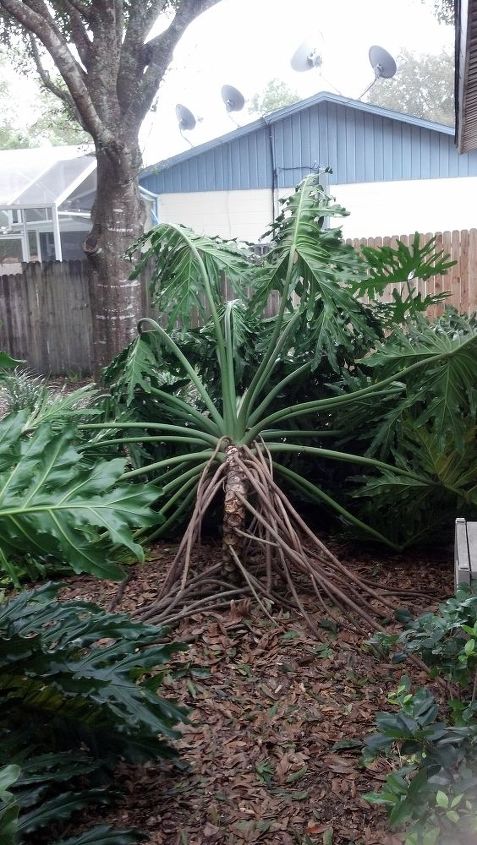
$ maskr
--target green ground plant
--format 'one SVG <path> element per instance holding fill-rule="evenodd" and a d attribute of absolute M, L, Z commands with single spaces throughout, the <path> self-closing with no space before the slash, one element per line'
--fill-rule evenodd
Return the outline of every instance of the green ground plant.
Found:
<path fill-rule="evenodd" d="M 385 755 L 394 763 L 395 769 L 388 777 L 382 790 L 364 796 L 371 802 L 386 805 L 392 826 L 406 828 L 406 845 L 467 845 L 474 841 L 477 833 L 477 700 L 477 596 L 460 589 L 455 597 L 443 603 L 436 614 L 428 613 L 410 622 L 400 635 L 376 634 L 370 642 L 380 653 L 392 651 L 395 660 L 401 660 L 410 655 L 419 656 L 430 669 L 432 676 L 442 678 L 450 683 L 450 696 L 443 706 L 439 708 L 432 692 L 426 688 L 412 692 L 407 676 L 403 679 L 396 693 L 390 696 L 390 703 L 398 707 L 397 712 L 384 712 L 377 715 L 376 722 L 379 733 L 368 737 L 364 757 L 365 764 L 379 755 Z M 440 708 L 446 714 L 439 717 Z"/>
<path fill-rule="evenodd" d="M 324 221 L 343 215 L 343 209 L 333 205 L 314 174 L 286 201 L 271 231 L 271 249 L 261 260 L 235 245 L 195 234 L 180 226 L 161 224 L 146 235 L 132 248 L 143 250 L 135 274 L 152 264 L 152 291 L 156 307 L 164 316 L 164 325 L 148 318 L 140 321 L 138 339 L 115 360 L 106 374 L 116 405 L 116 418 L 83 426 L 86 431 L 116 430 L 102 445 L 126 447 L 135 467 L 124 475 L 130 479 L 160 477 L 164 493 L 158 510 L 164 521 L 156 535 L 165 534 L 186 519 L 187 525 L 178 553 L 156 604 L 145 611 L 147 618 L 162 622 L 199 607 L 222 605 L 245 591 L 253 595 L 267 615 L 271 604 L 280 602 L 286 584 L 287 600 L 305 612 L 294 585 L 294 572 L 307 576 L 322 608 L 326 597 L 361 615 L 373 627 L 379 613 L 370 606 L 375 592 L 346 569 L 305 524 L 289 497 L 330 509 L 350 525 L 367 532 L 370 537 L 393 546 L 393 541 L 344 505 L 342 496 L 316 477 L 315 467 L 334 467 L 353 466 L 375 478 L 400 477 L 403 487 L 429 484 L 423 472 L 340 448 L 341 432 L 333 427 L 333 416 L 339 409 L 350 418 L 362 406 L 414 400 L 410 386 L 415 372 L 425 369 L 438 387 L 477 350 L 476 333 L 440 346 L 415 343 L 411 355 L 404 349 L 398 354 L 387 338 L 382 307 L 363 306 L 357 295 L 385 286 L 392 279 L 426 278 L 450 266 L 445 257 L 416 241 L 408 248 L 374 253 L 374 264 L 366 263 L 342 239 L 340 228 L 325 228 Z M 201 573 L 194 571 L 192 556 L 206 512 L 223 502 L 223 560 Z M 410 289 L 388 305 L 389 320 L 408 320 L 430 304 Z M 338 385 L 345 378 L 365 378 L 360 388 L 340 392 Z M 226 302 L 221 284 L 224 273 L 238 299 Z M 272 316 L 263 315 L 272 294 L 279 302 Z M 375 379 L 378 362 L 388 371 Z M 197 317 L 204 327 L 192 328 Z"/>
<path fill-rule="evenodd" d="M 159 493 L 154 487 L 141 487 L 122 480 L 127 459 L 98 460 L 91 464 L 84 462 L 78 449 L 76 427 L 70 423 L 46 420 L 30 429 L 28 410 L 12 413 L 0 421 L 0 568 L 17 587 L 23 574 L 38 577 L 51 562 L 68 566 L 76 572 L 87 572 L 105 578 L 120 579 L 124 574 L 117 557 L 125 550 L 132 556 L 142 560 L 143 550 L 133 536 L 133 529 L 157 523 L 160 518 L 149 508 Z"/>
<path fill-rule="evenodd" d="M 106 613 L 91 603 L 76 601 L 58 602 L 58 586 L 46 585 L 35 590 L 21 593 L 0 607 L 0 696 L 2 704 L 0 719 L 0 841 L 6 845 L 31 841 L 30 837 L 54 824 L 64 824 L 72 814 L 91 804 L 109 804 L 118 793 L 110 787 L 115 767 L 119 760 L 135 763 L 175 756 L 167 741 L 177 736 L 176 725 L 185 718 L 185 712 L 173 702 L 159 696 L 164 671 L 172 655 L 184 647 L 177 643 L 157 644 L 163 633 L 157 628 L 132 621 L 126 615 Z M 142 837 L 134 831 L 113 831 L 104 824 L 82 835 L 61 840 L 61 845 L 117 845 L 138 842 Z"/>

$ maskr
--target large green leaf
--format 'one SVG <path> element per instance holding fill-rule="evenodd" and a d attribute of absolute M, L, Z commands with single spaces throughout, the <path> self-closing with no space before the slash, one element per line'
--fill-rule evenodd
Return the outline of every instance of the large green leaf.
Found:
<path fill-rule="evenodd" d="M 73 446 L 75 436 L 73 428 L 65 428 L 59 432 L 53 432 L 49 424 L 44 423 L 29 436 L 22 435 L 25 419 L 25 413 L 17 413 L 0 422 L 0 566 L 15 580 L 15 556 L 27 554 L 52 557 L 66 562 L 77 572 L 90 572 L 102 577 L 121 578 L 122 570 L 114 561 L 113 546 L 125 547 L 138 558 L 142 560 L 142 549 L 133 539 L 132 529 L 153 524 L 158 520 L 149 507 L 157 497 L 157 490 L 119 482 L 127 461 L 123 459 L 102 461 L 91 467 L 82 466 L 80 455 Z"/>
<path fill-rule="evenodd" d="M 109 803 L 116 794 L 111 788 L 111 778 L 118 761 L 139 762 L 175 755 L 164 740 L 176 737 L 175 725 L 186 716 L 184 711 L 158 694 L 162 679 L 161 669 L 182 646 L 174 643 L 156 643 L 164 638 L 164 632 L 153 626 L 135 622 L 125 615 L 108 613 L 89 603 L 80 601 L 62 602 L 57 601 L 58 585 L 46 585 L 36 590 L 22 592 L 0 607 L 0 781 L 4 788 L 0 792 L 0 841 L 10 843 L 31 841 L 25 837 L 37 829 L 66 820 L 74 812 L 92 803 Z M 116 833 L 105 826 L 79 836 L 79 843 L 100 842 L 113 842 Z M 118 842 L 131 843 L 139 841 L 137 832 L 117 831 Z M 13 765 L 2 770 L 1 765 L 11 761 Z"/>
<path fill-rule="evenodd" d="M 133 274 L 135 278 L 146 267 L 152 269 L 151 288 L 153 303 L 160 313 L 164 314 L 169 329 L 173 328 L 178 320 L 185 330 L 190 327 L 194 312 L 206 318 L 208 314 L 208 306 L 204 291 L 204 273 L 207 277 L 215 306 L 219 306 L 222 299 L 221 286 L 225 275 L 228 283 L 236 290 L 242 289 L 250 271 L 250 254 L 235 242 L 196 234 L 185 227 L 168 224 L 160 224 L 150 231 L 131 247 L 130 254 L 135 257 L 139 245 L 144 252 Z"/>

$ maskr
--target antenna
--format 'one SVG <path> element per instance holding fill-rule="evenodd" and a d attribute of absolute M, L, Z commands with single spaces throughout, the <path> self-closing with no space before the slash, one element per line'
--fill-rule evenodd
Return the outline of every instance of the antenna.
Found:
<path fill-rule="evenodd" d="M 383 48 L 377 45 L 372 45 L 369 50 L 369 60 L 375 75 L 372 81 L 358 98 L 358 101 L 362 99 L 380 78 L 389 79 L 395 75 L 397 70 L 396 62 L 391 54 Z"/>
<path fill-rule="evenodd" d="M 232 117 L 231 112 L 237 112 L 243 109 L 245 102 L 245 98 L 239 90 L 233 86 L 229 85 L 223 85 L 221 89 L 221 96 L 225 106 L 228 115 L 232 121 L 237 126 L 241 125 Z"/>
<path fill-rule="evenodd" d="M 184 136 L 184 131 L 190 131 L 194 129 L 196 125 L 196 119 L 193 113 L 188 108 L 181 104 L 177 104 L 175 108 L 180 134 L 192 148 L 193 145 L 189 139 Z"/>
<path fill-rule="evenodd" d="M 341 93 L 324 75 L 322 69 L 323 61 L 320 48 L 314 43 L 306 41 L 301 43 L 293 55 L 290 62 L 293 69 L 298 72 L 305 72 L 314 68 L 318 69 L 324 82 L 336 92 L 341 95 Z M 316 40 L 323 44 L 323 36 L 320 34 Z"/>

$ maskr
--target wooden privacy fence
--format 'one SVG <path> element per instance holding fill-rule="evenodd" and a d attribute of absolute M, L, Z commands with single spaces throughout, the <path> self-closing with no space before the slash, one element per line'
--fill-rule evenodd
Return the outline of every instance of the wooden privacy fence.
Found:
<path fill-rule="evenodd" d="M 45 264 L 33 263 L 24 265 L 22 274 L 0 276 L 0 351 L 5 351 L 17 358 L 27 361 L 30 367 L 41 373 L 54 375 L 75 373 L 89 375 L 95 371 L 95 363 L 92 280 L 87 262 L 74 261 Z M 452 295 L 445 301 L 465 313 L 477 312 L 477 229 L 437 233 L 436 247 L 449 253 L 457 263 L 444 277 L 434 277 L 423 283 L 418 281 L 418 288 L 423 295 L 449 290 Z M 399 239 L 408 244 L 415 235 L 401 235 L 389 237 L 348 240 L 354 247 L 392 245 Z M 267 312 L 273 312 L 276 297 L 272 296 Z M 385 301 L 392 297 L 391 287 L 381 298 Z M 431 238 L 433 234 L 422 235 L 422 242 Z M 234 296 L 225 285 L 226 295 Z M 147 298 L 144 294 L 145 314 Z"/>
<path fill-rule="evenodd" d="M 429 309 L 429 316 L 435 316 L 443 311 L 445 305 L 452 305 L 461 312 L 470 314 L 477 311 L 477 229 L 460 231 L 454 230 L 435 234 L 437 251 L 444 250 L 456 264 L 443 276 L 434 276 L 426 281 L 419 280 L 416 282 L 417 290 L 424 296 L 449 291 L 450 295 L 443 304 Z M 347 242 L 358 249 L 362 246 L 378 247 L 387 245 L 395 246 L 398 240 L 409 246 L 414 238 L 414 233 L 410 235 L 398 235 L 387 237 L 348 239 Z M 389 285 L 380 299 L 389 302 L 392 298 L 392 287 Z M 434 233 L 421 234 L 421 244 L 434 237 Z"/>
<path fill-rule="evenodd" d="M 89 267 L 86 262 L 70 261 L 71 262 L 34 263 L 24 264 L 22 274 L 0 276 L 0 350 L 10 353 L 13 357 L 26 360 L 29 366 L 43 374 L 89 374 L 93 372 L 95 362 Z"/>

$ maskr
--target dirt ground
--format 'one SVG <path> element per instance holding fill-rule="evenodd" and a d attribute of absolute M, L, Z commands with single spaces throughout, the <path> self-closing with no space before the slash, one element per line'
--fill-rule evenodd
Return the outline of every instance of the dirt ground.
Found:
<path fill-rule="evenodd" d="M 190 710 L 190 720 L 177 743 L 185 769 L 180 770 L 168 764 L 123 768 L 117 775 L 125 794 L 105 819 L 115 825 L 139 827 L 148 832 L 147 845 L 239 845 L 256 842 L 283 845 L 397 845 L 403 838 L 389 832 L 384 811 L 363 801 L 362 794 L 380 787 L 389 770 L 389 764 L 379 761 L 366 771 L 360 761 L 362 739 L 372 730 L 376 711 L 388 708 L 386 697 L 405 671 L 418 686 L 426 676 L 411 666 L 397 666 L 377 660 L 365 645 L 369 631 L 354 631 L 343 617 L 337 625 L 315 613 L 323 636 L 319 640 L 305 628 L 297 614 L 278 612 L 275 626 L 248 601 L 233 605 L 223 614 L 196 615 L 176 628 L 172 636 L 189 644 L 189 650 L 180 657 L 181 678 L 166 678 L 162 693 L 178 700 Z M 448 547 L 398 556 L 378 550 L 359 551 L 358 546 L 334 543 L 333 550 L 362 576 L 393 588 L 426 590 L 412 601 L 412 613 L 434 606 L 453 591 L 452 550 Z M 174 554 L 174 545 L 161 544 L 150 550 L 148 563 L 136 567 L 118 609 L 126 612 L 151 602 Z M 108 605 L 118 586 L 85 576 L 70 579 L 62 594 Z M 214 544 L 201 549 L 208 562 L 218 550 Z M 315 611 L 312 596 L 306 598 L 308 610 Z"/>

